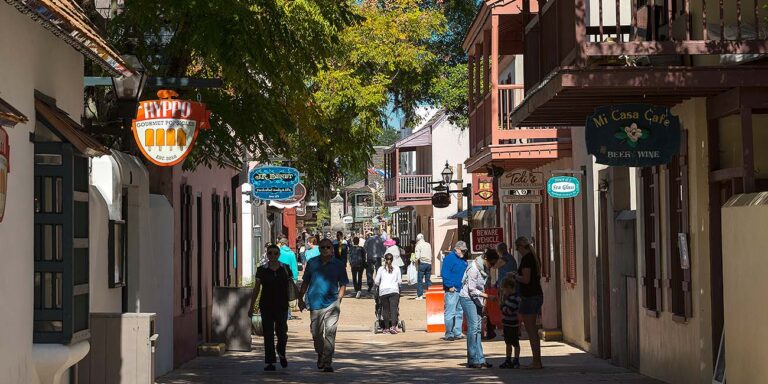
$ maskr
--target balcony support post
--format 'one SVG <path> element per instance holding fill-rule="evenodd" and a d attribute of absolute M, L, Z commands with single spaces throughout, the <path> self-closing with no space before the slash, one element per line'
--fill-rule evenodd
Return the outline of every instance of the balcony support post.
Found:
<path fill-rule="evenodd" d="M 395 148 L 393 163 L 393 172 L 391 176 L 395 178 L 395 200 L 399 199 L 400 189 L 400 174 L 399 170 L 400 166 L 399 161 L 400 163 L 400 157 L 399 148 Z"/>
<path fill-rule="evenodd" d="M 491 95 L 490 104 L 491 111 L 490 116 L 490 137 L 491 145 L 498 143 L 497 136 L 499 132 L 499 86 L 499 72 L 498 67 L 499 63 L 499 38 L 500 16 L 493 14 L 491 22 L 491 41 L 490 64 Z"/>

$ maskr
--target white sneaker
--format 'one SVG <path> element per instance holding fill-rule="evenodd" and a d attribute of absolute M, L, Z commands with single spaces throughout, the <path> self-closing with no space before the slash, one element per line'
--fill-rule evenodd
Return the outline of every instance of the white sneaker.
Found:
<path fill-rule="evenodd" d="M 361 297 L 362 293 L 363 292 L 359 291 L 356 293 L 356 299 L 359 299 Z"/>
<path fill-rule="evenodd" d="M 425 297 L 423 296 L 419 296 L 414 299 L 416 300 L 425 300 Z"/>

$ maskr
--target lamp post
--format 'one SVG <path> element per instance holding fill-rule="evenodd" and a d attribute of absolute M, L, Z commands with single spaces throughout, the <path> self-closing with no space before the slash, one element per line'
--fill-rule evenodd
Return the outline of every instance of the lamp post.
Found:
<path fill-rule="evenodd" d="M 131 131 L 130 126 L 131 120 L 136 114 L 138 103 L 141 97 L 146 81 L 146 72 L 144 67 L 135 55 L 128 54 L 122 56 L 123 60 L 135 71 L 135 75 L 128 77 L 124 76 L 112 78 L 112 85 L 118 107 L 118 116 L 122 122 L 125 134 L 123 138 L 125 141 L 125 149 L 132 148 L 131 144 Z"/>
<path fill-rule="evenodd" d="M 463 183 L 463 180 L 453 180 L 453 172 L 447 160 L 445 166 L 441 173 L 442 180 L 432 184 L 439 184 L 439 186 L 434 189 L 439 190 L 449 193 L 461 193 L 467 200 L 467 229 L 464 235 L 463 240 L 469 245 L 471 241 L 471 233 L 472 223 L 471 219 L 472 209 L 472 200 L 471 198 L 472 184 L 470 183 L 460 189 L 454 190 L 450 190 L 450 184 L 456 184 L 460 187 Z M 463 223 L 461 218 L 458 218 L 458 228 L 461 229 Z"/>

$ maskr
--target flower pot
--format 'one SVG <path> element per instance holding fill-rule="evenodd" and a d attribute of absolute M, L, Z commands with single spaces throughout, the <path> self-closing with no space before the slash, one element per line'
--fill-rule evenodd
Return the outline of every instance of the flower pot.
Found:
<path fill-rule="evenodd" d="M 262 318 L 260 314 L 254 314 L 251 316 L 252 332 L 252 333 L 258 336 L 263 336 L 263 329 Z"/>

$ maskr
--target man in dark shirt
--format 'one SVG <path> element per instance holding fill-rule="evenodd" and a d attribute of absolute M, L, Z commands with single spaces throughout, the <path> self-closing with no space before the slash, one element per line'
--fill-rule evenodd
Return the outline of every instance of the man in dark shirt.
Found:
<path fill-rule="evenodd" d="M 319 243 L 321 255 L 308 261 L 299 296 L 299 309 L 309 308 L 310 312 L 311 323 L 310 327 L 313 338 L 315 350 L 318 355 L 317 367 L 325 372 L 333 372 L 332 359 L 335 347 L 335 338 L 340 312 L 340 305 L 349 281 L 347 275 L 345 265 L 334 256 L 334 245 L 330 239 L 324 239 Z M 306 292 L 307 303 L 303 299 Z"/>
<path fill-rule="evenodd" d="M 336 239 L 333 243 L 334 249 L 334 253 L 335 257 L 341 261 L 346 265 L 348 257 L 348 252 L 349 246 L 345 240 L 342 231 L 337 231 L 336 235 Z"/>

